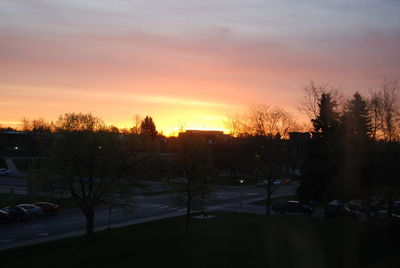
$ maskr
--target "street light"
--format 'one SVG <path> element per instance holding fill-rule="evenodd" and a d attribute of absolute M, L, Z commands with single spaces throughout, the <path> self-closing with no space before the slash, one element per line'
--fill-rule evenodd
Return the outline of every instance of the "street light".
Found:
<path fill-rule="evenodd" d="M 242 187 L 241 187 L 245 180 L 243 179 L 239 179 L 240 187 L 240 200 L 239 213 L 241 213 L 242 203 Z"/>

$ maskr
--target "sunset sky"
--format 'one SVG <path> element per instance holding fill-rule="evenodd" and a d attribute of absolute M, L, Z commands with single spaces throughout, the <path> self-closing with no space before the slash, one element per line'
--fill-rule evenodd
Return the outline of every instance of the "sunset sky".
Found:
<path fill-rule="evenodd" d="M 250 103 L 262 103 L 283 107 L 297 115 L 297 106 L 302 94 L 301 88 L 311 80 L 341 87 L 348 96 L 356 90 L 367 94 L 369 89 L 378 86 L 384 77 L 393 79 L 400 76 L 400 0 L 337 0 L 333 1 L 309 0 L 284 0 L 280 1 L 248 0 L 211 1 L 207 0 L 154 0 L 150 1 L 116 0 L 0 0 L 0 124 L 15 126 L 23 117 L 53 120 L 64 112 L 90 112 L 119 127 L 132 127 L 135 114 L 152 116 L 160 130 L 167 134 L 177 130 L 181 125 L 188 129 L 224 129 L 223 121 L 226 116 L 244 112 Z"/>

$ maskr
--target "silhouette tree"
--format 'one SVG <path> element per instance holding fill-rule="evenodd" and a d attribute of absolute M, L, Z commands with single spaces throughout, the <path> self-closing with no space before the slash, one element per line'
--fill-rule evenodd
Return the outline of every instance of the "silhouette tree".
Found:
<path fill-rule="evenodd" d="M 337 173 L 338 163 L 338 148 L 337 144 L 338 140 L 339 118 L 339 114 L 337 104 L 332 98 L 330 93 L 322 93 L 318 103 L 319 111 L 317 116 L 312 122 L 314 129 L 312 133 L 312 138 L 308 145 L 306 158 L 302 168 L 302 181 L 298 191 L 301 198 L 328 201 L 331 189 L 330 186 Z"/>
<path fill-rule="evenodd" d="M 172 195 L 173 201 L 178 205 L 186 209 L 186 216 L 185 235 L 188 236 L 190 227 L 190 214 L 192 209 L 199 208 L 204 212 L 206 200 L 214 199 L 214 191 L 211 182 L 214 170 L 212 154 L 209 145 L 206 140 L 201 137 L 187 135 L 179 138 L 177 145 L 175 157 L 172 164 L 173 167 L 172 176 L 180 176 L 180 180 L 174 179 L 170 180 L 170 185 L 176 193 Z"/>
<path fill-rule="evenodd" d="M 344 98 L 339 88 L 335 87 L 331 87 L 327 84 L 318 84 L 311 80 L 308 85 L 304 86 L 303 89 L 304 94 L 302 98 L 299 103 L 299 107 L 298 108 L 300 112 L 308 116 L 310 120 L 314 119 L 318 116 L 319 112 L 319 102 L 322 94 L 330 94 L 332 100 L 336 102 L 340 107 L 344 101 Z"/>
<path fill-rule="evenodd" d="M 372 130 L 371 119 L 369 110 L 367 106 L 367 102 L 357 91 L 353 96 L 353 98 L 347 102 L 342 120 L 342 124 L 343 124 L 347 135 L 351 137 L 355 142 L 364 143 L 371 138 L 372 134 Z"/>
<path fill-rule="evenodd" d="M 366 154 L 369 149 L 372 133 L 371 120 L 369 111 L 367 107 L 367 103 L 357 91 L 352 99 L 348 100 L 345 106 L 343 114 L 341 118 L 340 137 L 338 146 L 340 146 L 340 164 L 339 175 L 336 181 L 336 187 L 338 192 L 342 192 L 344 197 L 357 196 L 363 195 L 362 191 L 366 194 L 363 188 L 366 184 L 362 176 L 366 161 Z M 370 196 L 368 195 L 363 198 Z"/>
<path fill-rule="evenodd" d="M 397 80 L 384 80 L 379 90 L 372 92 L 372 94 L 369 103 L 369 110 L 371 111 L 372 127 L 372 134 L 375 139 L 382 139 L 389 142 L 396 141 L 400 140 L 400 92 Z"/>
<path fill-rule="evenodd" d="M 248 134 L 256 136 L 267 136 L 272 138 L 277 137 L 288 138 L 288 133 L 292 131 L 296 131 L 298 128 L 298 126 L 292 115 L 288 112 L 280 108 L 276 107 L 272 107 L 272 108 L 267 105 L 260 104 L 258 105 L 254 105 L 250 107 L 250 112 L 248 116 L 248 121 L 245 125 L 243 129 L 248 132 Z"/>
<path fill-rule="evenodd" d="M 314 128 L 313 134 L 316 138 L 323 139 L 331 137 L 337 130 L 339 125 L 339 113 L 337 110 L 337 103 L 332 98 L 330 93 L 323 93 L 320 99 L 318 104 L 319 110 L 318 116 L 314 119 L 311 120 Z"/>
<path fill-rule="evenodd" d="M 151 136 L 153 139 L 157 137 L 158 133 L 154 122 L 152 118 L 153 117 L 147 116 L 142 120 L 140 127 L 140 134 L 143 134 Z"/>
<path fill-rule="evenodd" d="M 127 170 L 123 149 L 118 133 L 112 132 L 107 129 L 101 119 L 90 114 L 74 113 L 69 113 L 60 116 L 55 124 L 56 131 L 56 137 L 52 148 L 50 152 L 50 156 L 52 171 L 57 180 L 52 180 L 52 184 L 61 189 L 66 189 L 79 206 L 86 218 L 86 234 L 88 239 L 92 239 L 94 228 L 94 220 L 95 208 L 103 203 L 128 202 L 131 200 L 131 186 L 125 175 Z"/>
<path fill-rule="evenodd" d="M 265 212 L 267 216 L 271 214 L 271 204 L 272 194 L 278 189 L 279 185 L 274 185 L 274 180 L 288 177 L 289 166 L 288 155 L 289 157 L 288 149 L 288 144 L 286 140 L 282 140 L 279 138 L 274 138 L 267 136 L 254 136 L 247 139 L 248 144 L 251 148 L 251 155 L 247 156 L 253 160 L 247 168 L 250 168 L 252 174 L 266 181 L 266 203 Z"/>

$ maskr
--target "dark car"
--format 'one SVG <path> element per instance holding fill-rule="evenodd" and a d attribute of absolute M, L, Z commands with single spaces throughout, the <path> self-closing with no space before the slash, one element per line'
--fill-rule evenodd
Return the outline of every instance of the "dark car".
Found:
<path fill-rule="evenodd" d="M 394 213 L 399 214 L 400 214 L 400 201 L 396 200 L 397 201 L 393 201 L 392 205 L 392 209 Z"/>
<path fill-rule="evenodd" d="M 9 170 L 4 168 L 0 168 L 0 175 L 6 176 L 9 175 Z"/>
<path fill-rule="evenodd" d="M 399 224 L 400 222 L 400 214 L 399 214 L 392 212 L 390 213 L 386 210 L 379 210 L 381 211 L 377 211 L 376 215 L 376 219 L 381 222 L 390 222 Z"/>
<path fill-rule="evenodd" d="M 326 210 L 326 214 L 327 218 L 352 218 L 354 219 L 360 216 L 360 213 L 349 208 L 343 201 L 339 200 L 335 200 L 331 202 L 330 202 Z"/>
<path fill-rule="evenodd" d="M 25 220 L 29 218 L 29 214 L 24 208 L 18 207 L 6 207 L 2 209 L 5 212 L 9 214 L 9 215 L 10 220 L 21 220 L 19 221 Z"/>
<path fill-rule="evenodd" d="M 24 209 L 28 212 L 29 216 L 33 218 L 34 217 L 38 218 L 39 217 L 43 216 L 44 213 L 42 208 L 32 204 L 21 204 L 16 206 Z"/>
<path fill-rule="evenodd" d="M 369 201 L 369 203 L 368 204 L 368 200 L 364 200 L 356 199 L 357 200 L 352 200 L 348 203 L 345 205 L 349 206 L 347 207 L 354 211 L 358 211 L 362 212 L 367 211 L 369 204 L 369 209 L 372 211 L 377 211 L 378 209 L 378 202 L 376 201 Z"/>
<path fill-rule="evenodd" d="M 278 201 L 273 204 L 272 209 L 275 213 L 283 214 L 286 213 L 296 213 L 306 215 L 311 217 L 314 211 L 313 207 L 304 204 L 298 201 Z"/>
<path fill-rule="evenodd" d="M 35 205 L 41 208 L 42 208 L 44 215 L 53 215 L 58 214 L 59 210 L 59 206 L 55 204 L 48 202 L 38 202 L 33 205 Z"/>
<path fill-rule="evenodd" d="M 4 223 L 8 221 L 9 221 L 10 218 L 9 213 L 6 212 L 2 210 L 0 210 L 0 223 Z"/>

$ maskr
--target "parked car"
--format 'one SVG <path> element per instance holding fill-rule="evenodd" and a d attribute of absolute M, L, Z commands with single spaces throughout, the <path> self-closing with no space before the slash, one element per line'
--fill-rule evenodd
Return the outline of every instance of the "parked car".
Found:
<path fill-rule="evenodd" d="M 38 202 L 33 204 L 41 208 L 42 208 L 44 215 L 53 215 L 58 214 L 59 210 L 59 206 L 55 204 L 48 202 Z"/>
<path fill-rule="evenodd" d="M 0 175 L 6 176 L 9 175 L 9 170 L 4 168 L 0 168 Z"/>
<path fill-rule="evenodd" d="M 397 201 L 393 201 L 392 205 L 392 209 L 394 213 L 400 214 L 400 201 L 396 200 Z"/>
<path fill-rule="evenodd" d="M 32 204 L 19 204 L 21 205 L 17 205 L 17 207 L 25 209 L 28 213 L 30 218 L 31 217 L 35 217 L 37 218 L 43 216 L 43 210 L 42 208 Z"/>
<path fill-rule="evenodd" d="M 327 218 L 352 218 L 356 218 L 360 216 L 360 212 L 351 209 L 347 206 L 345 202 L 341 200 L 335 200 L 329 203 L 326 211 L 327 215 L 326 214 Z"/>
<path fill-rule="evenodd" d="M 293 182 L 289 179 L 282 179 L 280 180 L 282 184 L 290 184 Z"/>
<path fill-rule="evenodd" d="M 390 221 L 394 223 L 400 223 L 400 214 L 399 214 L 395 212 L 390 213 L 390 215 L 389 215 L 387 210 L 379 210 L 378 212 L 377 210 L 376 216 L 378 221 L 385 222 Z"/>
<path fill-rule="evenodd" d="M 272 209 L 275 213 L 283 214 L 286 213 L 296 213 L 306 215 L 311 217 L 315 209 L 310 206 L 304 204 L 298 201 L 278 201 L 273 204 Z"/>
<path fill-rule="evenodd" d="M 0 210 L 0 223 L 4 223 L 10 220 L 10 216 L 9 213 L 6 212 L 2 210 Z"/>
<path fill-rule="evenodd" d="M 24 208 L 20 207 L 6 207 L 1 210 L 9 214 L 9 219 L 12 220 L 18 220 L 23 221 L 21 220 L 26 220 L 29 218 L 29 214 Z"/>
<path fill-rule="evenodd" d="M 315 210 L 315 202 L 313 200 L 310 200 L 306 201 L 300 201 L 300 203 L 306 206 L 308 206 Z"/>
<path fill-rule="evenodd" d="M 268 184 L 269 183 L 268 180 L 259 180 L 256 184 L 257 187 L 266 187 Z M 272 183 L 274 185 L 280 185 L 282 182 L 279 180 L 273 180 Z"/>
<path fill-rule="evenodd" d="M 258 182 L 257 180 L 256 186 L 259 187 L 267 187 L 265 186 L 269 183 L 268 182 L 267 180 L 259 180 Z"/>

